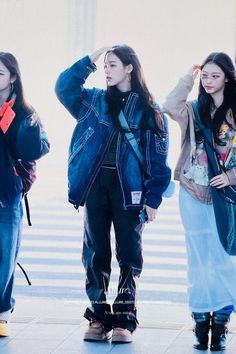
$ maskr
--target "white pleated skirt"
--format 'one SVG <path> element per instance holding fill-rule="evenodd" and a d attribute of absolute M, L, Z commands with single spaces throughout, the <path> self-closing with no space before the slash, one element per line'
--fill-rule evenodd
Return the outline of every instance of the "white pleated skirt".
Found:
<path fill-rule="evenodd" d="M 182 187 L 180 187 L 179 197 L 180 213 L 185 231 L 188 265 L 188 294 L 190 310 L 194 312 L 210 312 L 218 310 L 228 305 L 233 305 L 236 313 L 236 256 L 230 256 L 224 250 L 219 240 L 216 225 L 213 206 L 202 203 L 194 198 Z"/>

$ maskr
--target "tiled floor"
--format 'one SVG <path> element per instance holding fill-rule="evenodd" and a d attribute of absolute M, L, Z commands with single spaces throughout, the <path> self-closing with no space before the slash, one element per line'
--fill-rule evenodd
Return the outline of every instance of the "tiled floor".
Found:
<path fill-rule="evenodd" d="M 29 325 L 12 323 L 12 334 L 10 339 L 0 339 L 0 353 L 3 354 L 91 354 L 104 354 L 108 353 L 117 354 L 171 354 L 199 354 L 199 351 L 192 349 L 192 333 L 190 329 L 182 330 L 151 328 L 139 328 L 134 335 L 134 342 L 129 344 L 112 345 L 111 343 L 89 343 L 82 340 L 83 334 L 86 327 L 85 322 L 80 325 L 56 324 L 36 324 L 32 323 Z M 223 354 L 235 354 L 236 350 L 236 335 L 230 332 L 228 348 Z"/>
<path fill-rule="evenodd" d="M 18 300 L 16 310 L 12 316 L 11 327 L 11 336 L 8 338 L 0 338 L 0 354 L 7 354 L 104 354 L 108 353 L 115 354 L 198 354 L 202 353 L 192 348 L 192 323 L 187 309 L 185 305 L 161 304 L 144 304 L 140 305 L 140 325 L 134 335 L 134 339 L 133 343 L 126 344 L 94 343 L 84 342 L 82 338 L 86 327 L 87 323 L 82 316 L 84 308 L 84 303 L 66 303 L 62 301 L 52 300 L 22 298 Z M 224 354 L 236 354 L 236 323 L 234 317 L 231 322 L 228 347 Z"/>

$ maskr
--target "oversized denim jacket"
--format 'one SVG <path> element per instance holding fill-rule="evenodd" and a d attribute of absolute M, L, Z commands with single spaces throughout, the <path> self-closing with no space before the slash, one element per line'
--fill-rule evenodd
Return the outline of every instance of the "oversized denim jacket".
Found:
<path fill-rule="evenodd" d="M 111 117 L 107 112 L 106 91 L 98 88 L 87 89 L 83 86 L 87 77 L 91 72 L 96 70 L 96 65 L 92 63 L 87 55 L 62 73 L 61 73 L 56 83 L 56 94 L 60 101 L 77 121 L 72 137 L 69 149 L 68 172 L 69 201 L 77 208 L 84 205 L 88 193 L 101 167 L 105 155 L 116 130 Z M 130 145 L 123 133 L 119 132 L 117 145 L 116 160 L 117 171 L 120 183 L 124 209 L 140 209 L 144 203 L 153 208 L 157 208 L 162 200 L 162 194 L 170 181 L 171 171 L 167 164 L 168 138 L 167 127 L 162 134 L 158 134 L 151 130 L 147 130 L 142 136 L 139 126 L 141 115 L 141 107 L 138 94 L 130 93 L 124 111 L 125 116 L 134 135 L 139 144 L 145 161 L 142 167 Z"/>

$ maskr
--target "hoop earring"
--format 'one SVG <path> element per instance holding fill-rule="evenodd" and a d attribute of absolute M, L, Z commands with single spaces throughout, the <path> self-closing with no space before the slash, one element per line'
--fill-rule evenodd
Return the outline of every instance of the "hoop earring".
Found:
<path fill-rule="evenodd" d="M 12 93 L 14 90 L 14 83 L 12 82 L 10 82 L 10 89 Z"/>

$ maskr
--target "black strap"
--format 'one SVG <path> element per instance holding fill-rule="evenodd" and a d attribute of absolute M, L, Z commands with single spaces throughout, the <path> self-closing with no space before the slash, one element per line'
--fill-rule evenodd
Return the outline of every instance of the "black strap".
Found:
<path fill-rule="evenodd" d="M 30 281 L 28 276 L 26 272 L 22 266 L 18 261 L 17 264 L 19 266 L 23 273 L 27 281 L 29 286 L 33 285 L 32 284 Z"/>
<path fill-rule="evenodd" d="M 29 194 L 25 193 L 23 196 L 25 205 L 26 213 L 28 224 L 30 226 L 32 226 L 30 215 L 30 210 L 29 203 L 27 195 Z"/>

